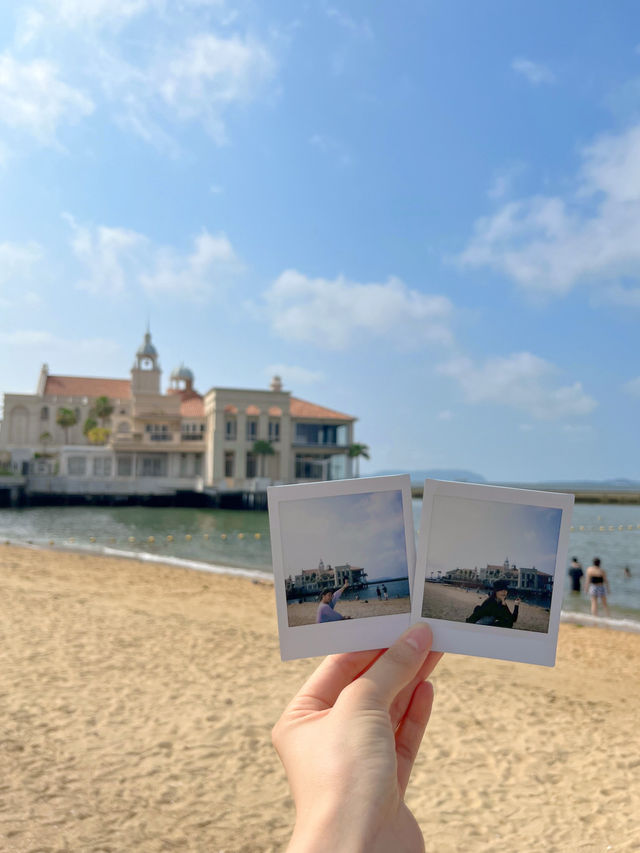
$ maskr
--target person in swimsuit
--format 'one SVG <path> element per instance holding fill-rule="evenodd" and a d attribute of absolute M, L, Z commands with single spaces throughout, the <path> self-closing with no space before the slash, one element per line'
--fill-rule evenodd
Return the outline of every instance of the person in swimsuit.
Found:
<path fill-rule="evenodd" d="M 585 582 L 586 587 L 591 600 L 591 614 L 597 617 L 599 609 L 599 603 L 601 603 L 606 616 L 610 616 L 607 601 L 607 594 L 610 593 L 608 579 L 606 573 L 601 567 L 601 559 L 597 557 L 593 559 L 593 564 L 589 566 L 586 573 Z"/>

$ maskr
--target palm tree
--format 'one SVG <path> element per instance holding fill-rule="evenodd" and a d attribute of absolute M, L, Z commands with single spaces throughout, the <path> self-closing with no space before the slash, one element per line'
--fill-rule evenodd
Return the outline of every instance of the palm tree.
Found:
<path fill-rule="evenodd" d="M 87 437 L 90 432 L 98 426 L 97 422 L 94 417 L 89 416 L 85 421 L 83 427 L 83 434 Z"/>
<path fill-rule="evenodd" d="M 362 457 L 368 460 L 370 459 L 369 448 L 366 444 L 358 443 L 352 443 L 348 449 L 348 457 L 356 460 L 356 477 L 359 477 L 359 458 Z"/>
<path fill-rule="evenodd" d="M 259 468 L 261 477 L 264 477 L 265 457 L 270 456 L 275 454 L 275 451 L 270 441 L 259 440 L 254 443 L 251 451 L 260 458 Z"/>
<path fill-rule="evenodd" d="M 51 443 L 52 439 L 52 435 L 48 431 L 44 431 L 46 432 L 41 433 L 39 437 L 40 443 L 42 444 L 42 448 L 43 452 L 42 453 L 43 457 L 47 456 L 47 446 Z"/>
<path fill-rule="evenodd" d="M 99 426 L 95 426 L 87 431 L 86 435 L 90 443 L 96 445 L 102 445 L 106 444 L 111 433 L 109 429 Z"/>
<path fill-rule="evenodd" d="M 60 408 L 57 413 L 56 419 L 56 423 L 64 429 L 65 435 L 65 444 L 68 444 L 68 429 L 77 423 L 77 418 L 75 413 L 73 410 L 66 408 Z"/>
<path fill-rule="evenodd" d="M 91 414 L 98 418 L 103 426 L 106 419 L 110 417 L 114 409 L 114 408 L 107 396 L 101 396 L 96 399 L 94 407 Z"/>

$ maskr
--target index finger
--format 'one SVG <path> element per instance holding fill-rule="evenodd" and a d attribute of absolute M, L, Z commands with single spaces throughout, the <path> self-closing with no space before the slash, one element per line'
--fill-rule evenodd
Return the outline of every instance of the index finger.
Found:
<path fill-rule="evenodd" d="M 332 655 L 327 657 L 307 680 L 289 704 L 289 708 L 299 708 L 304 707 L 305 710 L 324 710 L 333 706 L 336 700 L 344 688 L 367 670 L 383 653 L 385 649 L 379 649 Z"/>

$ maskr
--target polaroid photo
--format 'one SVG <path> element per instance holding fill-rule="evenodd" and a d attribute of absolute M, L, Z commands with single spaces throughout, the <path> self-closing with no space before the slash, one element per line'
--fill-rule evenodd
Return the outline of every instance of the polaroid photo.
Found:
<path fill-rule="evenodd" d="M 427 621 L 433 630 L 435 650 L 554 666 L 574 495 L 492 486 L 426 480 L 420 524 L 411 621 Z"/>
<path fill-rule="evenodd" d="M 267 489 L 273 565 L 281 654 L 283 660 L 335 653 L 388 647 L 410 624 L 411 596 L 415 566 L 415 547 L 410 478 L 403 475 L 271 487 Z"/>

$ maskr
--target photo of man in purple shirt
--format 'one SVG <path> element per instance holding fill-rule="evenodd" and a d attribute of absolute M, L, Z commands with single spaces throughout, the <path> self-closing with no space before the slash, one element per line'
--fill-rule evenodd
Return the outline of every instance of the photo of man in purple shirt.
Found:
<path fill-rule="evenodd" d="M 342 620 L 350 618 L 342 615 L 334 609 L 337 602 L 350 583 L 346 582 L 343 586 L 334 592 L 331 588 L 322 592 L 320 596 L 320 603 L 318 607 L 316 618 L 316 623 L 323 623 Z"/>

